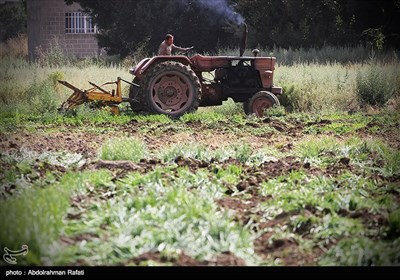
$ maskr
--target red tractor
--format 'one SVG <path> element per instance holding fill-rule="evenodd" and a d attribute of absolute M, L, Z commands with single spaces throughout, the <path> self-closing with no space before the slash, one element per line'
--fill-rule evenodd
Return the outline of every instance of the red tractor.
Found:
<path fill-rule="evenodd" d="M 65 81 L 59 82 L 75 91 L 62 105 L 60 111 L 71 109 L 85 102 L 96 101 L 101 106 L 110 106 L 115 113 L 119 113 L 118 104 L 122 102 L 130 102 L 133 111 L 145 111 L 158 114 L 164 114 L 174 117 L 178 117 L 188 112 L 193 112 L 200 106 L 211 106 L 220 105 L 230 97 L 236 102 L 243 102 L 245 113 L 263 116 L 265 110 L 275 105 L 279 105 L 279 101 L 276 95 L 282 94 L 282 88 L 274 86 L 273 79 L 276 57 L 257 57 L 259 50 L 253 50 L 254 57 L 243 57 L 247 39 L 247 28 L 245 24 L 240 47 L 240 56 L 203 56 L 198 54 L 191 57 L 183 55 L 171 56 L 158 56 L 144 59 L 129 72 L 135 76 L 132 83 L 119 78 L 116 82 L 109 82 L 100 86 L 90 83 L 93 87 L 87 90 L 81 90 Z M 131 84 L 128 98 L 122 98 L 121 81 Z M 102 86 L 117 84 L 116 90 L 109 91 Z"/>
<path fill-rule="evenodd" d="M 223 101 L 231 98 L 236 102 L 243 102 L 245 113 L 263 116 L 265 110 L 275 105 L 280 105 L 276 95 L 282 94 L 282 88 L 273 85 L 273 74 L 275 67 L 276 57 L 257 57 L 259 50 L 253 50 L 254 57 L 247 57 L 243 56 L 247 38 L 247 28 L 245 24 L 240 50 L 240 56 L 203 56 L 198 54 L 191 57 L 182 55 L 174 56 L 158 56 L 144 59 L 129 72 L 135 76 L 129 94 L 131 107 L 135 111 L 147 111 L 152 113 L 169 115 L 173 117 L 178 117 L 188 112 L 193 112 L 199 107 L 222 105 Z"/>

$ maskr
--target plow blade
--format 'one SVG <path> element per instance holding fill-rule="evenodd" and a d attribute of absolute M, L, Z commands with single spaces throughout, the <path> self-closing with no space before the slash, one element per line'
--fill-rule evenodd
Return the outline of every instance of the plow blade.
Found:
<path fill-rule="evenodd" d="M 74 108 L 84 103 L 89 101 L 86 91 L 83 91 L 77 88 L 71 84 L 65 81 L 61 81 L 59 80 L 58 82 L 69 88 L 73 90 L 74 92 L 60 107 L 58 110 L 60 112 L 65 112 Z"/>

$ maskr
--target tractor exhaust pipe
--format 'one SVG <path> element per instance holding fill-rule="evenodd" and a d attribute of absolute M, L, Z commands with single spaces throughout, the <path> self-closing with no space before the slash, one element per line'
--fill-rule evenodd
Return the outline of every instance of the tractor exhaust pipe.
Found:
<path fill-rule="evenodd" d="M 245 51 L 247 43 L 248 30 L 247 25 L 248 24 L 244 23 L 244 29 L 242 35 L 240 46 L 240 57 L 242 57 Z"/>

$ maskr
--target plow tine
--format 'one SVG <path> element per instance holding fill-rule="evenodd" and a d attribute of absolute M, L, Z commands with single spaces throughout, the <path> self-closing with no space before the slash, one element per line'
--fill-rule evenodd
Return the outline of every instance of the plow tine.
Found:
<path fill-rule="evenodd" d="M 82 91 L 68 82 L 66 81 L 58 80 L 58 82 L 67 87 L 75 91 Z"/>
<path fill-rule="evenodd" d="M 111 94 L 111 93 L 97 85 L 89 81 L 89 84 L 96 88 L 104 93 L 112 95 Z M 107 82 L 106 84 L 108 84 Z"/>
<path fill-rule="evenodd" d="M 74 90 L 74 93 L 62 104 L 58 110 L 60 112 L 64 112 L 72 109 L 88 101 L 87 95 L 86 92 L 81 90 L 69 83 L 65 81 L 61 81 L 59 80 L 58 82 L 71 89 Z"/>
<path fill-rule="evenodd" d="M 86 102 L 87 100 L 85 93 L 76 91 L 60 106 L 59 111 L 63 112 L 64 111 L 70 110 Z"/>

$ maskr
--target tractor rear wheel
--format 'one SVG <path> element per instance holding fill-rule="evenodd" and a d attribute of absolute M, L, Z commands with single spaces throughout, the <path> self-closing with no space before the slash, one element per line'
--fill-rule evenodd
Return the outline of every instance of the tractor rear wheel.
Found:
<path fill-rule="evenodd" d="M 247 115 L 255 114 L 258 117 L 263 117 L 264 115 L 265 110 L 274 106 L 275 105 L 279 106 L 280 104 L 278 98 L 273 94 L 267 91 L 260 91 L 255 94 L 243 104 L 244 110 Z"/>
<path fill-rule="evenodd" d="M 201 85 L 199 80 L 195 73 L 188 67 L 180 63 L 168 61 L 157 65 L 146 73 L 143 82 L 145 104 L 148 110 L 153 113 L 160 114 L 165 114 L 174 117 L 179 117 L 186 113 L 196 111 L 199 105 L 201 97 Z"/>

